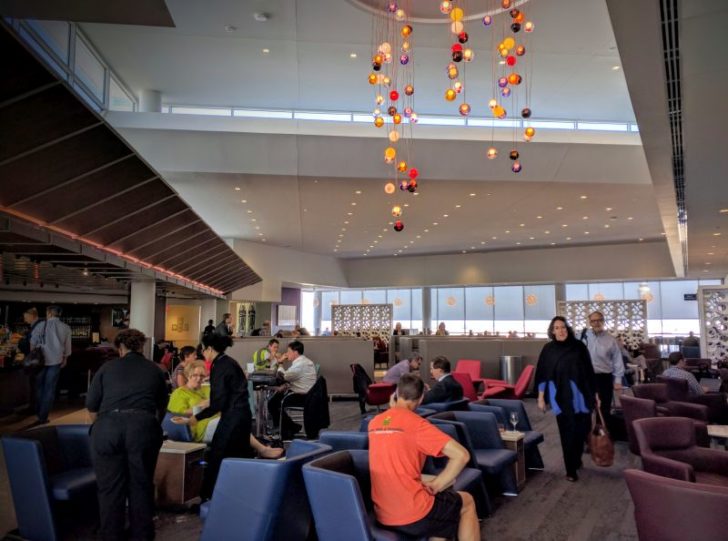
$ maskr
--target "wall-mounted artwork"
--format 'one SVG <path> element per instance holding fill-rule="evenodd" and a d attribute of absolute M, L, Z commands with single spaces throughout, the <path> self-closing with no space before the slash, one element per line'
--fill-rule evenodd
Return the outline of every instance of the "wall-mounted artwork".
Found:
<path fill-rule="evenodd" d="M 278 305 L 278 326 L 283 327 L 291 327 L 295 326 L 297 322 L 296 317 L 296 305 Z"/>
<path fill-rule="evenodd" d="M 125 308 L 112 308 L 112 327 L 120 329 L 125 329 L 129 328 L 129 310 Z"/>

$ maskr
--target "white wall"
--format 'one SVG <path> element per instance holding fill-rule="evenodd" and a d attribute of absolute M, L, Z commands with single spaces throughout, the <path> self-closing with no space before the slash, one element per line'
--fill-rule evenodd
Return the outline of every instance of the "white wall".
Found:
<path fill-rule="evenodd" d="M 233 250 L 263 279 L 260 283 L 232 292 L 232 300 L 239 300 L 281 302 L 281 287 L 285 284 L 301 284 L 340 287 L 348 287 L 341 261 L 333 257 L 302 252 L 295 250 L 235 239 L 233 243 Z"/>
<path fill-rule="evenodd" d="M 660 278 L 674 277 L 674 271 L 666 243 L 661 241 L 612 245 L 556 248 L 447 255 L 417 256 L 343 260 L 343 266 L 349 287 L 405 287 L 422 286 L 523 283 Z"/>

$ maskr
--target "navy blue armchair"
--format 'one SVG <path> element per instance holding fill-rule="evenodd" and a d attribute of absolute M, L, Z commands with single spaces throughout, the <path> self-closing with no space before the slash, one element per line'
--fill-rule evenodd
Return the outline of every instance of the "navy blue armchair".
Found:
<path fill-rule="evenodd" d="M 544 442 L 544 437 L 542 433 L 533 430 L 526 410 L 522 401 L 509 399 L 495 399 L 491 398 L 477 403 L 471 402 L 470 407 L 471 411 L 489 411 L 495 414 L 498 423 L 502 424 L 507 428 L 511 426 L 509 421 L 511 411 L 517 413 L 518 417 L 517 430 L 524 434 L 524 449 L 526 465 L 526 469 L 537 470 L 544 470 L 544 463 L 537 445 Z"/>
<path fill-rule="evenodd" d="M 26 539 L 52 541 L 59 539 L 54 513 L 59 506 L 67 502 L 75 503 L 96 502 L 96 478 L 92 463 L 89 430 L 89 425 L 62 425 L 44 427 L 1 438 L 20 535 Z"/>
<path fill-rule="evenodd" d="M 326 445 L 330 446 L 333 451 L 359 449 L 368 449 L 368 432 L 322 430 L 319 435 L 319 442 Z"/>
<path fill-rule="evenodd" d="M 405 541 L 416 539 L 382 527 L 375 520 L 371 498 L 371 489 L 368 450 L 344 450 L 321 457 L 303 466 L 303 475 L 316 527 L 316 531 L 319 541 Z"/>
<path fill-rule="evenodd" d="M 468 450 L 487 480 L 489 478 L 497 482 L 503 494 L 509 496 L 517 496 L 517 486 L 512 464 L 517 461 L 517 455 L 515 451 L 505 449 L 498 429 L 495 415 L 487 412 L 478 412 L 450 411 L 436 414 L 428 418 L 435 424 L 452 423 L 457 427 L 458 441 Z"/>
<path fill-rule="evenodd" d="M 206 515 L 201 541 L 231 541 L 243 538 L 264 541 L 306 541 L 311 527 L 311 515 L 301 472 L 302 464 L 331 451 L 330 447 L 320 443 L 294 440 L 288 449 L 285 460 L 227 459 L 223 461 L 211 500 L 203 505 L 206 509 L 200 513 Z"/>
<path fill-rule="evenodd" d="M 192 442 L 193 440 L 189 426 L 185 424 L 176 424 L 171 421 L 172 417 L 179 416 L 179 414 L 175 414 L 167 411 L 162 422 L 162 429 L 167 436 L 168 439 L 173 441 L 188 442 Z"/>
<path fill-rule="evenodd" d="M 434 402 L 425 404 L 423 408 L 437 412 L 454 411 L 467 411 L 469 402 L 467 399 L 462 399 L 458 400 L 444 402 Z"/>

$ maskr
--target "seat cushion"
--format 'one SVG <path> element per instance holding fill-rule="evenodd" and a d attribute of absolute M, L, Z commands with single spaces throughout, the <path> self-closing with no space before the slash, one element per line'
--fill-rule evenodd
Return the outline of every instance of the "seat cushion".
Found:
<path fill-rule="evenodd" d="M 524 435 L 524 447 L 530 447 L 534 445 L 538 445 L 544 441 L 544 437 L 542 433 L 535 431 L 526 431 Z"/>
<path fill-rule="evenodd" d="M 728 487 L 728 477 L 717 473 L 697 471 L 695 473 L 696 483 L 706 484 L 718 486 Z"/>
<path fill-rule="evenodd" d="M 70 470 L 50 476 L 49 480 L 51 487 L 53 498 L 57 500 L 65 501 L 74 499 L 87 490 L 96 490 L 96 477 L 93 468 L 79 468 Z"/>
<path fill-rule="evenodd" d="M 474 452 L 476 461 L 480 468 L 489 474 L 497 474 L 506 466 L 511 464 L 517 460 L 517 454 L 513 451 L 505 449 L 476 449 Z"/>
<path fill-rule="evenodd" d="M 204 522 L 206 519 L 208 515 L 211 503 L 211 501 L 206 501 L 200 505 L 199 513 L 200 519 Z"/>

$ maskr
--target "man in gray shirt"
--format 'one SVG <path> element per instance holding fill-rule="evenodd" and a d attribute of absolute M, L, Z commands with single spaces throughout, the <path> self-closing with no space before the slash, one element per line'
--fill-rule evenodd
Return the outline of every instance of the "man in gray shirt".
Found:
<path fill-rule="evenodd" d="M 46 308 L 46 321 L 36 326 L 33 330 L 31 336 L 31 348 L 41 347 L 44 355 L 44 366 L 36 378 L 36 393 L 38 408 L 37 414 L 39 419 L 33 425 L 39 425 L 49 423 L 48 416 L 54 402 L 57 385 L 61 368 L 65 366 L 67 360 L 71 353 L 71 328 L 59 319 L 62 311 L 59 306 L 51 305 Z"/>
<path fill-rule="evenodd" d="M 624 371 L 624 366 L 619 345 L 615 338 L 606 331 L 604 315 L 600 311 L 595 311 L 588 316 L 591 329 L 582 334 L 582 338 L 589 351 L 596 378 L 596 386 L 601 405 L 600 409 L 605 421 L 607 423 L 610 413 L 614 390 L 621 390 Z"/>
<path fill-rule="evenodd" d="M 383 377 L 383 382 L 392 383 L 396 385 L 398 383 L 401 376 L 407 373 L 414 372 L 419 372 L 422 360 L 421 355 L 413 355 L 411 359 L 406 359 L 401 361 L 390 368 L 387 371 Z"/>

